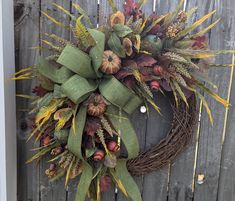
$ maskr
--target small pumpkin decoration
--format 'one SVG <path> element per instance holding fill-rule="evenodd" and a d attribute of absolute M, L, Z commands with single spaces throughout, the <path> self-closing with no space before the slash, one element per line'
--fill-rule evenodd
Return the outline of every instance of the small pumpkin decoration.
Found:
<path fill-rule="evenodd" d="M 114 74 L 118 72 L 120 70 L 121 66 L 121 61 L 119 57 L 113 52 L 109 50 L 105 51 L 104 52 L 103 57 L 103 61 L 101 66 L 100 69 L 103 73 L 110 74 Z"/>
<path fill-rule="evenodd" d="M 88 104 L 87 111 L 89 115 L 94 116 L 98 116 L 102 115 L 105 111 L 107 106 L 106 102 L 102 96 L 102 95 L 97 94 L 93 96 L 92 95 L 88 102 Z"/>

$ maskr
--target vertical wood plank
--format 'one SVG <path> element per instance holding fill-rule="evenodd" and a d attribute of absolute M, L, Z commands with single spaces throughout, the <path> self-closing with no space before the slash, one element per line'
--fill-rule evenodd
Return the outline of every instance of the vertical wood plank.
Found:
<path fill-rule="evenodd" d="M 218 103 L 210 97 L 205 95 L 206 98 L 210 107 L 213 112 L 214 122 L 214 126 L 211 126 L 207 115 L 205 110 L 203 110 L 201 123 L 198 153 L 196 172 L 195 184 L 194 201 L 217 200 L 218 183 L 220 167 L 221 157 L 221 150 L 223 131 L 224 127 L 225 113 L 225 109 Z M 224 39 L 229 41 L 230 33 L 230 29 L 229 27 L 230 23 L 227 8 L 232 5 L 227 1 L 223 1 L 216 0 L 212 1 L 198 1 L 199 8 L 203 10 L 203 9 L 207 8 L 211 10 L 216 8 L 217 12 L 213 17 L 213 21 L 220 17 L 222 17 L 221 23 L 209 33 L 210 39 L 210 43 L 211 49 L 226 49 L 225 43 Z M 226 98 L 228 93 L 228 83 L 230 72 L 230 70 L 225 68 L 223 69 L 214 69 L 210 70 L 209 75 L 210 80 L 215 83 L 218 87 L 218 93 L 224 98 Z M 231 61 L 231 55 L 223 56 L 216 58 L 216 63 L 227 63 L 227 61 Z M 201 181 L 200 176 L 204 177 Z"/>
<path fill-rule="evenodd" d="M 35 146 L 32 141 L 26 144 L 26 140 L 29 134 L 30 130 L 27 125 L 28 119 L 27 112 L 23 109 L 29 108 L 29 104 L 28 100 L 18 98 L 16 108 L 17 106 L 17 139 L 18 163 L 17 167 L 18 173 L 18 201 L 30 200 L 39 201 L 39 167 L 34 163 L 27 165 L 25 163 L 27 159 L 29 159 L 32 154 L 29 150 Z M 17 16 L 15 23 L 15 37 L 16 59 L 16 69 L 18 70 L 25 67 L 32 67 L 35 63 L 35 61 L 39 54 L 39 51 L 31 50 L 30 47 L 39 45 L 39 1 L 35 0 L 24 0 L 22 1 L 15 1 L 16 11 L 15 16 Z M 28 94 L 31 90 L 31 81 L 20 81 L 16 82 L 17 88 L 17 93 Z"/>
<path fill-rule="evenodd" d="M 196 149 L 198 138 L 198 130 L 201 126 L 199 124 L 196 128 L 195 126 L 194 138 L 192 144 L 171 164 L 169 182 L 169 187 L 168 200 L 171 201 L 186 201 L 193 200 L 194 173 L 195 173 L 194 169 L 196 161 Z M 208 7 L 210 7 L 210 5 L 206 4 L 206 6 L 199 9 L 198 12 L 189 19 L 189 24 L 190 24 L 194 23 L 196 19 L 197 19 L 204 14 L 208 12 Z M 196 7 L 200 5 L 200 1 L 195 1 L 187 0 L 186 5 L 186 11 L 194 7 Z M 210 20 L 206 24 L 210 23 L 212 21 Z M 205 25 L 201 27 L 200 28 L 206 27 L 205 26 Z"/>
<path fill-rule="evenodd" d="M 234 132 L 235 112 L 234 103 L 235 97 L 235 82 L 234 84 L 235 77 L 234 72 L 235 71 L 231 70 L 231 78 L 228 89 L 230 93 L 227 98 L 230 99 L 232 106 L 229 110 L 228 116 L 226 124 L 226 129 L 224 135 L 225 135 L 222 139 L 222 143 L 224 142 L 222 151 L 222 155 L 219 180 L 218 201 L 231 201 L 235 199 L 235 163 L 234 159 L 235 149 L 235 137 Z M 226 44 L 226 48 L 231 49 L 235 49 L 235 36 L 234 32 L 235 28 L 235 18 L 233 9 L 235 5 L 234 1 L 231 0 L 226 3 L 224 10 L 226 11 L 223 16 L 226 20 L 230 27 L 227 31 L 228 32 L 224 41 Z M 235 62 L 235 57 L 233 56 L 231 64 Z M 223 139 L 225 136 L 225 140 Z"/>
<path fill-rule="evenodd" d="M 158 106 L 161 108 L 162 116 L 157 113 L 156 111 L 151 108 L 149 117 L 147 121 L 147 128 L 145 144 L 145 149 L 149 149 L 152 146 L 160 142 L 167 134 L 170 128 L 172 119 L 172 113 L 169 100 L 167 97 L 165 97 L 159 93 L 158 93 L 156 94 L 155 95 L 155 100 Z M 146 201 L 154 201 L 152 200 L 161 201 L 167 200 L 167 196 L 168 174 L 168 167 L 166 167 L 158 171 L 148 174 L 144 177 L 143 194 L 143 200 Z"/>
<path fill-rule="evenodd" d="M 45 175 L 45 171 L 48 167 L 49 166 L 47 162 L 50 159 L 46 157 L 42 162 L 40 168 L 41 168 L 40 173 L 40 197 L 41 201 L 66 201 L 66 195 L 67 195 L 64 183 L 64 179 L 61 179 L 57 181 L 53 182 L 49 182 L 48 178 Z M 70 10 L 70 5 L 71 7 L 70 1 L 56 0 L 41 0 L 41 10 L 47 13 L 59 21 L 65 24 L 69 24 L 70 23 L 70 19 L 63 13 L 54 6 L 51 4 L 54 3 L 64 7 L 66 10 Z M 70 32 L 67 30 L 55 24 L 44 16 L 42 15 L 41 14 L 40 23 L 40 27 L 41 39 L 43 39 L 46 37 L 42 34 L 44 33 L 55 34 L 66 39 L 70 39 Z M 47 53 L 43 52 L 42 51 L 43 56 L 47 56 Z M 44 44 L 42 43 L 42 45 L 46 45 Z"/>

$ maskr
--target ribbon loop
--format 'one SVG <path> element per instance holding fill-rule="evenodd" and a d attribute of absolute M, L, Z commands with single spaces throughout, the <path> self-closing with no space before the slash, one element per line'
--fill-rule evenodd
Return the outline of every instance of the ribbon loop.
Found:
<path fill-rule="evenodd" d="M 39 73 L 53 81 L 53 82 L 61 84 L 67 81 L 73 74 L 74 73 L 67 68 L 65 67 L 58 68 L 54 66 L 45 59 L 42 57 L 41 56 L 38 60 L 37 68 L 39 72 Z"/>
<path fill-rule="evenodd" d="M 86 79 L 78 75 L 75 75 L 73 76 L 61 86 L 61 89 L 64 94 L 75 103 L 77 104 L 80 103 L 86 99 L 92 92 L 96 90 L 97 86 L 97 84 L 95 81 Z"/>
<path fill-rule="evenodd" d="M 120 82 L 114 77 L 113 76 L 108 78 L 107 78 L 102 81 L 99 86 L 99 89 L 101 93 L 109 102 L 118 107 L 123 109 L 123 110 L 129 114 L 131 114 L 142 102 L 142 100 L 137 96 L 129 89 Z"/>
<path fill-rule="evenodd" d="M 66 67 L 75 73 L 85 78 L 96 78 L 96 73 L 95 73 L 91 64 L 91 60 L 89 56 L 84 52 L 70 45 L 67 45 L 62 52 L 57 61 L 57 63 L 58 63 Z"/>

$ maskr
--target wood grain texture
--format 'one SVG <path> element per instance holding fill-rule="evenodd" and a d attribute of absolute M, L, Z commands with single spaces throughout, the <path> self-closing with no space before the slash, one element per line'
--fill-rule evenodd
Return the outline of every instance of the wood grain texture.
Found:
<path fill-rule="evenodd" d="M 235 200 L 235 160 L 234 156 L 235 150 L 235 137 L 234 133 L 235 111 L 234 107 L 235 103 L 235 81 L 235 76 L 233 71 L 231 71 L 232 75 L 231 74 L 232 82 L 230 83 L 229 90 L 231 85 L 231 94 L 229 94 L 230 101 L 232 106 L 229 110 L 228 114 L 225 136 L 225 140 L 223 145 L 220 172 L 219 178 L 218 201 L 230 201 Z M 234 32 L 235 28 L 235 18 L 233 9 L 235 5 L 235 1 L 229 0 L 225 6 L 225 12 L 226 14 L 222 16 L 227 19 L 227 22 L 229 26 L 229 30 L 227 30 L 228 34 L 225 39 L 226 47 L 230 49 L 235 49 L 235 36 Z M 230 63 L 234 63 L 234 57 L 233 57 Z"/>
<path fill-rule="evenodd" d="M 30 200 L 39 201 L 39 167 L 34 163 L 29 165 L 25 164 L 26 160 L 30 158 L 33 154 L 29 150 L 35 147 L 35 145 L 32 141 L 28 143 L 25 142 L 30 132 L 29 124 L 29 120 L 26 109 L 30 107 L 29 100 L 17 98 L 17 144 L 18 164 L 17 168 L 18 172 L 18 200 L 21 201 Z M 27 67 L 32 67 L 35 63 L 35 61 L 39 54 L 39 52 L 34 50 L 29 49 L 33 46 L 39 46 L 39 2 L 36 0 L 24 0 L 22 1 L 15 1 L 15 37 L 16 59 L 16 69 L 18 70 Z M 31 90 L 31 81 L 20 81 L 16 83 L 17 89 L 17 93 L 28 94 Z"/>
<path fill-rule="evenodd" d="M 205 96 L 213 113 L 214 121 L 214 126 L 210 125 L 209 119 L 204 109 L 203 111 L 201 123 L 198 153 L 195 183 L 194 201 L 215 200 L 217 199 L 217 195 L 219 175 L 221 158 L 221 146 L 222 144 L 221 139 L 222 139 L 225 115 L 225 110 L 222 105 L 206 95 Z M 200 1 L 199 4 L 201 10 L 206 6 L 217 10 L 216 14 L 212 17 L 213 21 L 220 17 L 222 17 L 221 23 L 209 33 L 210 39 L 210 43 L 211 49 L 226 49 L 225 40 L 229 40 L 230 34 L 230 30 L 229 26 L 230 24 L 227 7 L 231 6 L 228 1 L 220 1 L 216 0 L 214 1 Z M 215 83 L 218 87 L 218 93 L 224 98 L 226 98 L 228 93 L 228 82 L 230 74 L 230 70 L 225 68 L 221 68 L 219 69 L 213 69 L 209 71 L 209 77 L 211 81 Z M 226 63 L 231 60 L 231 55 L 223 56 L 216 58 L 216 63 Z M 198 176 L 204 176 L 204 179 L 202 181 L 198 181 Z"/>
<path fill-rule="evenodd" d="M 194 138 L 192 142 L 185 151 L 181 154 L 180 154 L 176 160 L 172 162 L 170 170 L 169 183 L 168 201 L 189 201 L 193 200 L 193 196 L 194 174 L 194 167 L 195 163 L 196 147 L 198 142 L 197 136 L 197 132 L 199 128 L 198 126 L 195 126 L 195 129 Z M 203 8 L 205 9 L 199 9 L 189 20 L 189 25 L 193 23 L 198 19 L 205 13 L 207 13 L 210 8 L 210 5 L 208 9 L 208 4 Z M 194 7 L 197 7 L 200 3 L 200 1 L 195 1 L 190 0 L 186 1 L 186 11 Z M 205 27 L 205 25 L 201 27 Z"/>
<path fill-rule="evenodd" d="M 156 111 L 151 108 L 149 117 L 147 123 L 147 127 L 145 143 L 145 148 L 146 150 L 150 148 L 152 146 L 160 142 L 167 134 L 169 130 L 171 125 L 172 115 L 172 111 L 170 106 L 169 99 L 165 97 L 159 93 L 155 94 L 155 100 L 157 104 L 161 109 L 161 111 L 162 115 L 159 115 Z M 166 167 L 159 171 L 153 172 L 149 174 L 144 177 L 143 198 L 143 200 L 147 201 L 151 201 L 155 200 L 158 201 L 162 201 L 167 200 L 167 196 L 168 174 L 168 167 Z"/>

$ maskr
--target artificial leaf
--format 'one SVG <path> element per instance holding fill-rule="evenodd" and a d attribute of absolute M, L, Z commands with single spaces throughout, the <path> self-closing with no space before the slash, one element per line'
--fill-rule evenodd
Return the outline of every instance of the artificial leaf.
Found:
<path fill-rule="evenodd" d="M 81 16 L 76 20 L 75 33 L 75 34 L 77 38 L 84 47 L 87 48 L 95 45 L 96 43 L 94 39 L 87 29 L 83 24 L 81 21 L 81 20 L 83 17 L 83 15 Z"/>
<path fill-rule="evenodd" d="M 131 27 L 130 29 L 128 26 L 120 24 L 117 24 L 113 26 L 114 31 L 117 35 L 117 36 L 121 37 L 125 37 L 129 34 L 132 33 Z"/>
<path fill-rule="evenodd" d="M 54 120 L 59 121 L 56 124 L 55 130 L 57 131 L 63 128 L 66 123 L 67 122 L 69 121 L 73 114 L 73 110 L 70 108 L 63 108 L 58 110 L 57 110 L 54 115 Z"/>
<path fill-rule="evenodd" d="M 119 57 L 124 58 L 125 58 L 125 52 L 120 40 L 116 33 L 112 33 L 108 41 L 108 44 L 111 50 L 119 56 Z"/>
<path fill-rule="evenodd" d="M 52 5 L 53 5 L 58 9 L 67 15 L 73 20 L 76 20 L 76 17 L 73 15 L 67 10 L 63 7 L 55 3 L 52 3 Z"/>
<path fill-rule="evenodd" d="M 196 38 L 194 37 L 202 36 L 216 25 L 221 19 L 216 20 L 214 23 L 211 24 L 206 28 L 195 34 L 190 37 L 192 38 Z"/>
<path fill-rule="evenodd" d="M 46 12 L 42 11 L 40 12 L 50 20 L 59 26 L 68 30 L 70 30 L 70 26 L 67 26 L 62 23 L 58 21 L 54 18 L 47 14 Z"/>

